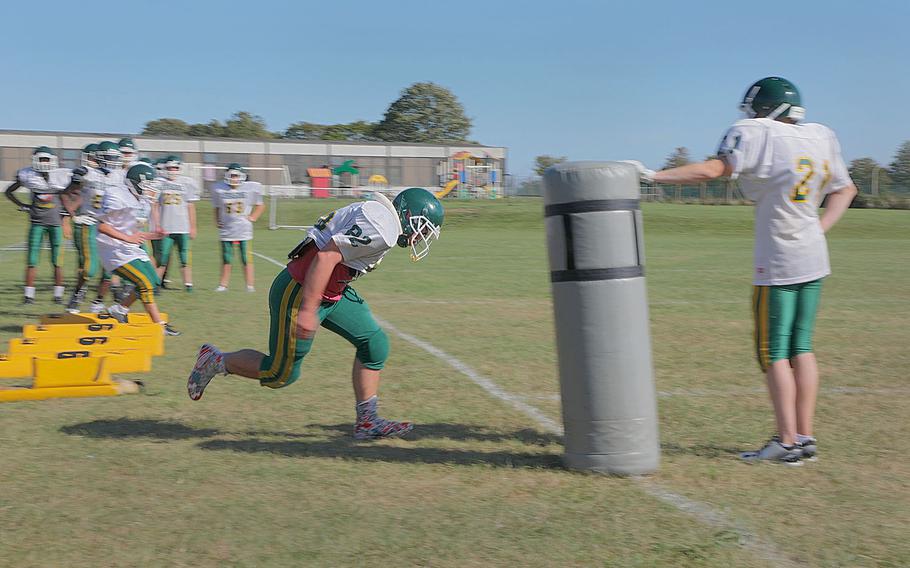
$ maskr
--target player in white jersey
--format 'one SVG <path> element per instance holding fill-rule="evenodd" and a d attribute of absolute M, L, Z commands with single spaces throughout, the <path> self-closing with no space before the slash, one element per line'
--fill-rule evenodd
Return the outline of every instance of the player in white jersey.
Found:
<path fill-rule="evenodd" d="M 119 140 L 118 144 L 122 157 L 122 167 L 125 171 L 134 165 L 139 161 L 138 149 L 132 138 L 124 137 Z"/>
<path fill-rule="evenodd" d="M 321 217 L 308 232 L 308 237 L 290 252 L 288 265 L 274 280 L 269 293 L 270 317 L 269 355 L 250 349 L 224 353 L 208 343 L 202 346 L 187 385 L 189 396 L 197 401 L 213 377 L 218 373 L 233 374 L 258 380 L 263 387 L 280 388 L 291 384 L 299 377 L 302 360 L 310 350 L 317 329 L 320 325 L 345 338 L 356 348 L 352 377 L 356 404 L 355 439 L 367 439 L 400 436 L 412 430 L 411 423 L 386 420 L 378 416 L 378 391 L 380 373 L 390 352 L 387 337 L 374 319 L 367 304 L 349 285 L 352 280 L 375 269 L 388 251 L 396 245 L 412 248 L 412 259 L 418 260 L 428 253 L 431 242 L 439 236 L 444 217 L 443 206 L 433 194 L 422 188 L 410 188 L 400 193 L 393 202 L 377 193 L 377 201 L 357 202 Z"/>
<path fill-rule="evenodd" d="M 109 187 L 120 187 L 124 182 L 124 173 L 121 167 L 122 155 L 117 145 L 109 140 L 96 144 L 90 144 L 84 148 L 82 166 L 73 170 L 72 180 L 66 191 L 62 196 L 64 205 L 73 219 L 73 238 L 79 258 L 76 287 L 67 306 L 67 311 L 78 314 L 80 305 L 85 297 L 85 286 L 87 281 L 100 271 L 101 275 L 97 290 L 97 295 L 91 305 L 90 312 L 95 313 L 103 313 L 106 309 L 103 298 L 111 286 L 111 274 L 101 267 L 97 246 L 98 232 L 98 219 L 102 211 L 102 204 L 105 193 Z"/>
<path fill-rule="evenodd" d="M 126 323 L 130 306 L 136 299 L 140 299 L 153 322 L 161 324 L 166 335 L 180 335 L 163 320 L 155 302 L 154 291 L 158 284 L 158 277 L 142 244 L 152 235 L 140 230 L 137 214 L 143 200 L 152 201 L 158 198 L 154 181 L 155 173 L 151 166 L 141 163 L 129 168 L 122 185 L 108 187 L 103 199 L 98 231 L 98 247 L 102 263 L 105 269 L 132 283 L 135 288 L 126 298 L 108 308 L 108 313 L 118 321 Z"/>
<path fill-rule="evenodd" d="M 756 354 L 767 383 L 775 411 L 778 433 L 762 450 L 741 454 L 746 461 L 767 460 L 799 465 L 801 458 L 814 459 L 817 451 L 813 422 L 819 380 L 812 339 L 822 280 L 831 272 L 825 235 L 843 215 L 858 191 L 849 176 L 835 133 L 823 124 L 803 123 L 804 113 L 799 93 L 793 83 L 778 77 L 767 77 L 750 86 L 740 106 L 748 118 L 736 122 L 723 137 L 716 159 L 657 172 L 642 171 L 643 176 L 659 183 L 676 184 L 703 182 L 723 176 L 738 178 L 744 195 L 755 202 L 755 227 L 753 308 L 755 319 Z M 819 217 L 818 208 L 827 195 L 825 212 Z"/>
<path fill-rule="evenodd" d="M 160 223 L 159 231 L 163 234 L 158 249 L 158 274 L 162 279 L 169 264 L 172 247 L 176 244 L 178 251 L 182 274 L 186 291 L 191 293 L 193 289 L 191 266 L 191 240 L 196 238 L 196 213 L 195 204 L 200 198 L 195 182 L 189 177 L 180 175 L 181 162 L 177 156 L 170 156 L 166 163 L 166 177 L 157 181 L 160 194 L 157 204 Z"/>
<path fill-rule="evenodd" d="M 16 180 L 4 190 L 7 198 L 15 204 L 19 210 L 29 213 L 30 226 L 28 232 L 24 295 L 24 304 L 31 304 L 35 302 L 35 281 L 39 256 L 44 236 L 47 235 L 51 250 L 51 261 L 54 271 L 54 303 L 61 303 L 64 291 L 62 264 L 62 250 L 65 220 L 62 214 L 64 210 L 61 205 L 60 195 L 70 183 L 70 170 L 58 167 L 57 158 L 49 147 L 43 146 L 33 150 L 32 166 L 18 170 Z M 27 204 L 18 200 L 14 192 L 21 187 L 27 188 L 31 193 L 31 203 Z"/>
<path fill-rule="evenodd" d="M 238 248 L 244 268 L 247 291 L 254 292 L 254 274 L 252 254 L 253 225 L 265 209 L 260 183 L 247 181 L 247 176 L 240 164 L 232 163 L 227 166 L 223 181 L 216 184 L 212 190 L 212 204 L 221 242 L 222 266 L 220 282 L 215 291 L 222 292 L 227 290 L 230 277 L 234 246 Z"/>

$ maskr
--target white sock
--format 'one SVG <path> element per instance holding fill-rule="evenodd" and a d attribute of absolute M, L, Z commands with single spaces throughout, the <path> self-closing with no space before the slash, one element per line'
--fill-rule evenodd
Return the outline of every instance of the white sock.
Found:
<path fill-rule="evenodd" d="M 35 295 L 35 288 L 30 286 L 25 286 L 24 289 L 24 293 L 26 298 L 29 298 L 34 299 Z"/>
<path fill-rule="evenodd" d="M 55 285 L 53 290 L 53 294 L 55 298 L 59 298 L 63 296 L 64 292 L 64 286 L 57 286 Z"/>

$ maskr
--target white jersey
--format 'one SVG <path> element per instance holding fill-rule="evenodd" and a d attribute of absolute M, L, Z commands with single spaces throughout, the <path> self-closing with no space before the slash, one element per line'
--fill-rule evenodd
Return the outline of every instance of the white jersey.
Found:
<path fill-rule="evenodd" d="M 335 242 L 343 257 L 342 264 L 362 273 L 369 272 L 377 266 L 387 252 L 394 247 L 401 232 L 401 225 L 398 217 L 390 208 L 376 201 L 354 203 L 339 209 L 319 219 L 308 232 L 308 236 L 314 240 L 317 247 L 322 250 L 330 240 Z"/>
<path fill-rule="evenodd" d="M 71 177 L 71 171 L 64 168 L 55 168 L 47 173 L 47 179 L 39 172 L 29 166 L 18 171 L 16 175 L 17 181 L 31 192 L 30 221 L 35 224 L 57 226 L 61 224 L 63 209 L 60 199 L 60 194 L 69 184 Z"/>
<path fill-rule="evenodd" d="M 199 193 L 195 183 L 191 178 L 184 176 L 178 176 L 174 181 L 166 178 L 157 178 L 159 193 L 159 201 L 160 228 L 164 233 L 173 234 L 186 234 L 190 232 L 189 204 L 200 200 Z"/>
<path fill-rule="evenodd" d="M 104 197 L 109 188 L 122 186 L 125 182 L 125 176 L 121 170 L 108 171 L 102 169 L 88 168 L 88 172 L 83 177 L 83 181 L 80 192 L 82 201 L 74 220 L 77 224 L 88 225 L 95 225 L 102 212 L 102 205 Z"/>
<path fill-rule="evenodd" d="M 755 222 L 754 275 L 754 285 L 782 285 L 809 282 L 831 274 L 825 236 L 818 215 L 818 208 L 825 195 L 852 185 L 835 133 L 826 126 L 817 123 L 795 124 L 761 118 L 740 120 L 728 130 L 718 150 L 718 156 L 733 168 L 733 178 L 739 178 L 742 191 L 747 198 L 756 202 Z"/>
<path fill-rule="evenodd" d="M 261 185 L 257 182 L 245 181 L 235 188 L 222 181 L 213 186 L 212 193 L 212 205 L 218 210 L 220 219 L 219 236 L 221 241 L 244 241 L 253 239 L 253 224 L 248 218 L 255 206 L 263 204 L 263 199 Z"/>
<path fill-rule="evenodd" d="M 102 211 L 98 219 L 102 223 L 108 224 L 124 234 L 131 235 L 139 232 L 139 223 L 136 213 L 142 206 L 141 199 L 136 197 L 128 188 L 124 182 L 117 186 L 108 186 L 102 202 Z M 141 245 L 130 243 L 99 233 L 98 238 L 98 249 L 102 264 L 107 271 L 112 272 L 117 268 L 135 260 L 149 261 L 149 257 Z"/>

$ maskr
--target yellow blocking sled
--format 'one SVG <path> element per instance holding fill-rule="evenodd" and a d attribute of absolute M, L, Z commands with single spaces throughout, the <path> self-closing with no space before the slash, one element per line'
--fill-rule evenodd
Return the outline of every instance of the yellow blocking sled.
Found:
<path fill-rule="evenodd" d="M 99 314 L 83 313 L 76 314 L 62 313 L 42 315 L 40 323 L 44 325 L 61 324 L 80 324 L 103 323 L 119 323 L 109 315 L 104 313 Z M 149 324 L 154 323 L 146 313 L 129 313 L 128 318 L 128 324 Z M 165 313 L 160 313 L 161 320 L 167 322 L 169 316 Z"/>
<path fill-rule="evenodd" d="M 34 378 L 31 388 L 0 388 L 0 402 L 35 400 L 64 397 L 77 397 L 110 396 L 138 391 L 138 384 L 128 381 L 118 381 L 112 380 L 108 366 L 108 356 L 71 359 L 54 359 L 39 357 L 34 359 Z"/>
<path fill-rule="evenodd" d="M 112 322 L 110 323 L 71 324 L 36 325 L 28 324 L 22 327 L 23 337 L 27 339 L 41 340 L 46 338 L 91 337 L 105 336 L 114 337 L 138 337 L 163 336 L 163 330 L 161 325 L 153 323 L 133 324 L 123 324 Z"/>
<path fill-rule="evenodd" d="M 151 353 L 147 351 L 135 350 L 124 350 L 116 351 L 93 353 L 86 351 L 52 352 L 48 353 L 8 355 L 0 355 L 0 379 L 7 378 L 23 378 L 32 377 L 34 372 L 34 362 L 37 358 L 46 359 L 62 359 L 66 360 L 107 357 L 106 370 L 111 374 L 147 372 L 151 370 Z"/>
<path fill-rule="evenodd" d="M 153 355 L 162 355 L 164 351 L 164 337 L 162 332 L 157 335 L 129 337 L 121 337 L 102 335 L 75 335 L 60 337 L 48 337 L 39 339 L 29 338 L 22 339 L 16 338 L 9 341 L 9 355 L 28 354 L 52 354 L 62 352 L 78 351 L 101 352 L 128 350 L 132 351 L 137 350 L 146 351 Z"/>

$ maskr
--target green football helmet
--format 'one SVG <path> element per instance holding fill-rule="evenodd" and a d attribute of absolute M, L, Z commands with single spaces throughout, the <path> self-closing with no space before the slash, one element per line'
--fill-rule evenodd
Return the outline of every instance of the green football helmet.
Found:
<path fill-rule="evenodd" d="M 402 232 L 398 239 L 397 246 L 411 248 L 411 260 L 416 262 L 428 255 L 432 241 L 439 238 L 444 218 L 444 209 L 440 201 L 434 194 L 423 188 L 412 187 L 401 191 L 395 198 L 392 203 L 399 216 Z"/>
<path fill-rule="evenodd" d="M 104 141 L 98 144 L 96 155 L 96 160 L 101 167 L 109 171 L 114 171 L 122 168 L 122 154 L 118 144 L 111 141 Z"/>
<path fill-rule="evenodd" d="M 135 195 L 145 197 L 149 199 L 156 197 L 157 191 L 155 180 L 156 176 L 155 169 L 151 166 L 145 163 L 137 163 L 129 168 L 126 175 L 130 189 Z"/>
<path fill-rule="evenodd" d="M 56 156 L 50 148 L 46 146 L 40 146 L 33 151 L 32 162 L 33 169 L 38 172 L 49 172 L 58 167 L 58 161 Z"/>
<path fill-rule="evenodd" d="M 237 187 L 248 179 L 246 172 L 240 164 L 236 163 L 232 163 L 227 165 L 224 176 L 225 183 L 232 187 Z"/>
<path fill-rule="evenodd" d="M 128 165 L 136 161 L 138 154 L 138 150 L 133 140 L 127 136 L 119 140 L 118 145 L 122 155 L 123 163 Z"/>
<path fill-rule="evenodd" d="M 95 155 L 98 148 L 98 144 L 92 143 L 85 146 L 82 151 L 81 162 L 81 166 L 88 168 L 94 168 L 98 166 Z"/>
<path fill-rule="evenodd" d="M 164 168 L 166 177 L 173 181 L 179 176 L 181 169 L 182 163 L 180 159 L 177 155 L 169 155 L 164 160 Z"/>
<path fill-rule="evenodd" d="M 744 96 L 739 108 L 750 118 L 768 118 L 772 120 L 785 117 L 797 122 L 803 120 L 805 116 L 805 110 L 802 106 L 800 93 L 793 83 L 781 77 L 766 77 L 751 85 Z"/>
<path fill-rule="evenodd" d="M 138 162 L 144 163 L 150 166 L 154 167 L 153 162 L 150 157 L 142 157 L 138 159 Z"/>

